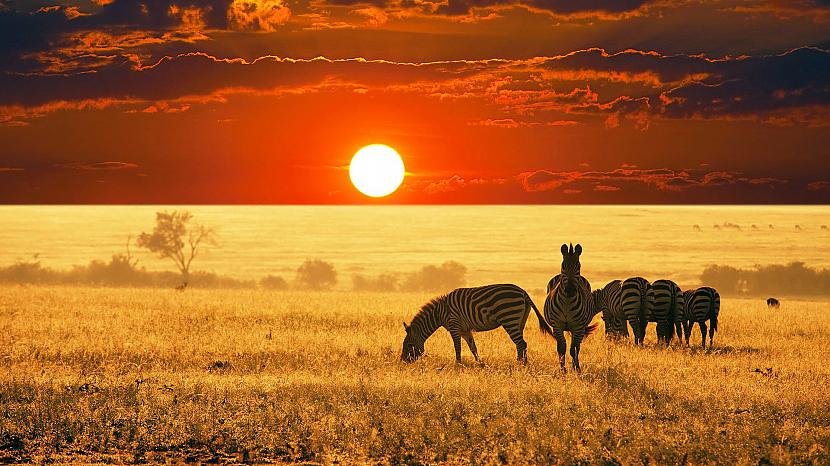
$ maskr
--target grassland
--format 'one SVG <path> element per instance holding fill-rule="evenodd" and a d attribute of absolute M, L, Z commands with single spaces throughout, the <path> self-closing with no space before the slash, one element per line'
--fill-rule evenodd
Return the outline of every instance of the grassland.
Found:
<path fill-rule="evenodd" d="M 830 304 L 822 302 L 785 301 L 779 311 L 768 311 L 762 302 L 724 299 L 714 351 L 678 348 L 657 350 L 652 327 L 645 348 L 606 343 L 601 335 L 591 337 L 582 347 L 583 374 L 559 374 L 552 342 L 541 337 L 533 320 L 528 321 L 529 365 L 516 367 L 514 347 L 502 330 L 476 335 L 485 366 L 473 365 L 465 346 L 465 366 L 455 366 L 449 336 L 441 329 L 427 344 L 427 355 L 408 367 L 399 362 L 403 320 L 409 320 L 426 295 L 329 292 L 192 291 L 33 287 L 0 287 L 0 461 L 156 462 L 174 460 L 235 462 L 396 463 L 687 463 L 751 464 L 830 463 L 830 339 Z"/>

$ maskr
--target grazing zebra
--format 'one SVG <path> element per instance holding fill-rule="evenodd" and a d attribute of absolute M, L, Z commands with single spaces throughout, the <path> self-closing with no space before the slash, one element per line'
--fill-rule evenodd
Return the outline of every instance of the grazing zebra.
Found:
<path fill-rule="evenodd" d="M 579 352 L 582 339 L 596 330 L 599 325 L 590 323 L 596 313 L 590 286 L 587 280 L 580 275 L 580 264 L 579 257 L 583 249 L 579 243 L 574 247 L 563 244 L 561 248 L 563 259 L 560 275 L 552 280 L 553 286 L 547 295 L 544 307 L 544 315 L 545 319 L 552 329 L 552 333 L 557 342 L 557 349 L 561 370 L 565 370 L 566 341 L 564 335 L 566 331 L 571 333 L 572 339 L 570 352 L 574 369 L 580 371 L 579 358 Z"/>
<path fill-rule="evenodd" d="M 658 341 L 663 342 L 667 345 L 670 344 L 675 332 L 675 326 L 678 331 L 678 339 L 680 336 L 679 330 L 683 319 L 684 310 L 683 303 L 683 295 L 678 285 L 674 282 L 670 280 L 657 280 L 651 284 L 652 292 L 652 299 L 649 301 L 646 314 L 646 318 L 643 323 L 644 327 L 650 322 L 656 322 Z"/>
<path fill-rule="evenodd" d="M 410 325 L 403 324 L 406 331 L 402 349 L 401 360 L 408 363 L 414 362 L 423 354 L 425 341 L 440 327 L 447 329 L 453 340 L 457 363 L 461 363 L 461 338 L 465 340 L 476 361 L 479 357 L 472 332 L 490 331 L 498 327 L 504 328 L 516 346 L 518 360 L 525 364 L 527 360 L 527 345 L 523 337 L 523 331 L 531 308 L 535 311 L 542 331 L 551 335 L 551 330 L 527 293 L 521 288 L 512 284 L 496 284 L 472 288 L 458 288 L 425 304 L 415 316 Z"/>
<path fill-rule="evenodd" d="M 702 346 L 705 350 L 706 344 L 707 320 L 710 321 L 709 334 L 709 344 L 712 345 L 713 337 L 717 329 L 720 304 L 720 297 L 718 292 L 714 288 L 708 287 L 702 287 L 695 290 L 688 290 L 683 293 L 684 303 L 684 316 L 683 327 L 686 343 L 688 346 L 693 324 L 698 322 L 702 337 Z"/>
<path fill-rule="evenodd" d="M 641 277 L 628 278 L 622 283 L 621 292 L 622 311 L 625 318 L 632 328 L 635 340 L 635 344 L 642 344 L 645 334 L 645 327 L 646 317 L 648 312 L 649 302 L 652 297 L 652 288 L 650 283 L 645 279 Z"/>
<path fill-rule="evenodd" d="M 770 297 L 766 301 L 767 304 L 769 308 L 779 308 L 780 306 L 780 302 L 778 299 Z"/>
<path fill-rule="evenodd" d="M 619 279 L 610 282 L 601 289 L 593 290 L 592 293 L 596 312 L 601 312 L 605 327 L 606 337 L 610 339 L 617 339 L 623 337 L 628 338 L 628 331 L 626 318 L 622 310 L 622 283 Z"/>

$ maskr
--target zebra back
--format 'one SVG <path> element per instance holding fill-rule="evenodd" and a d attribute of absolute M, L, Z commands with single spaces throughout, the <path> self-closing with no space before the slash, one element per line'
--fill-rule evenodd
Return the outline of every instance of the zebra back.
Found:
<path fill-rule="evenodd" d="M 626 333 L 626 321 L 621 307 L 622 283 L 620 280 L 613 280 L 600 289 L 595 290 L 592 292 L 596 312 L 602 312 L 602 317 L 605 324 L 606 334 L 622 334 Z"/>
<path fill-rule="evenodd" d="M 645 279 L 641 277 L 634 277 L 624 280 L 621 286 L 621 302 L 622 312 L 626 319 L 635 328 L 638 326 L 640 321 L 647 317 L 649 297 L 652 292 L 650 283 Z"/>
<path fill-rule="evenodd" d="M 695 290 L 691 290 L 687 296 L 690 301 L 685 303 L 686 310 L 685 314 L 687 319 L 694 322 L 704 322 L 711 319 L 714 327 L 716 328 L 720 305 L 720 297 L 718 292 L 712 287 L 701 287 Z"/>
<path fill-rule="evenodd" d="M 684 312 L 683 301 L 683 295 L 678 285 L 674 282 L 670 280 L 657 280 L 652 284 L 653 296 L 650 308 L 647 313 L 648 321 L 653 322 L 667 322 L 672 323 L 682 321 Z"/>

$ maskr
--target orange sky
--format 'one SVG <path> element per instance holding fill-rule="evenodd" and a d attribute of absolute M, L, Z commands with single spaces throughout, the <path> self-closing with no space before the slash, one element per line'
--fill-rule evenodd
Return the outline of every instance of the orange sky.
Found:
<path fill-rule="evenodd" d="M 509 0 L 319 0 L 290 2 L 281 0 L 0 1 L 0 203 L 830 203 L 830 4 L 825 0 L 720 0 L 667 2 L 660 0 Z M 381 200 L 369 199 L 351 188 L 345 167 L 356 150 L 369 143 L 386 143 L 401 152 L 410 174 L 399 191 Z"/>

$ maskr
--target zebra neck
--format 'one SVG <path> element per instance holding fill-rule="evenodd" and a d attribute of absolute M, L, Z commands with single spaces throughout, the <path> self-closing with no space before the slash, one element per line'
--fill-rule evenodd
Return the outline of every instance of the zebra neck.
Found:
<path fill-rule="evenodd" d="M 444 322 L 443 316 L 441 312 L 441 306 L 434 302 L 421 310 L 414 318 L 411 325 L 410 332 L 414 332 L 414 335 L 420 339 L 420 341 L 424 341 L 430 337 Z"/>

